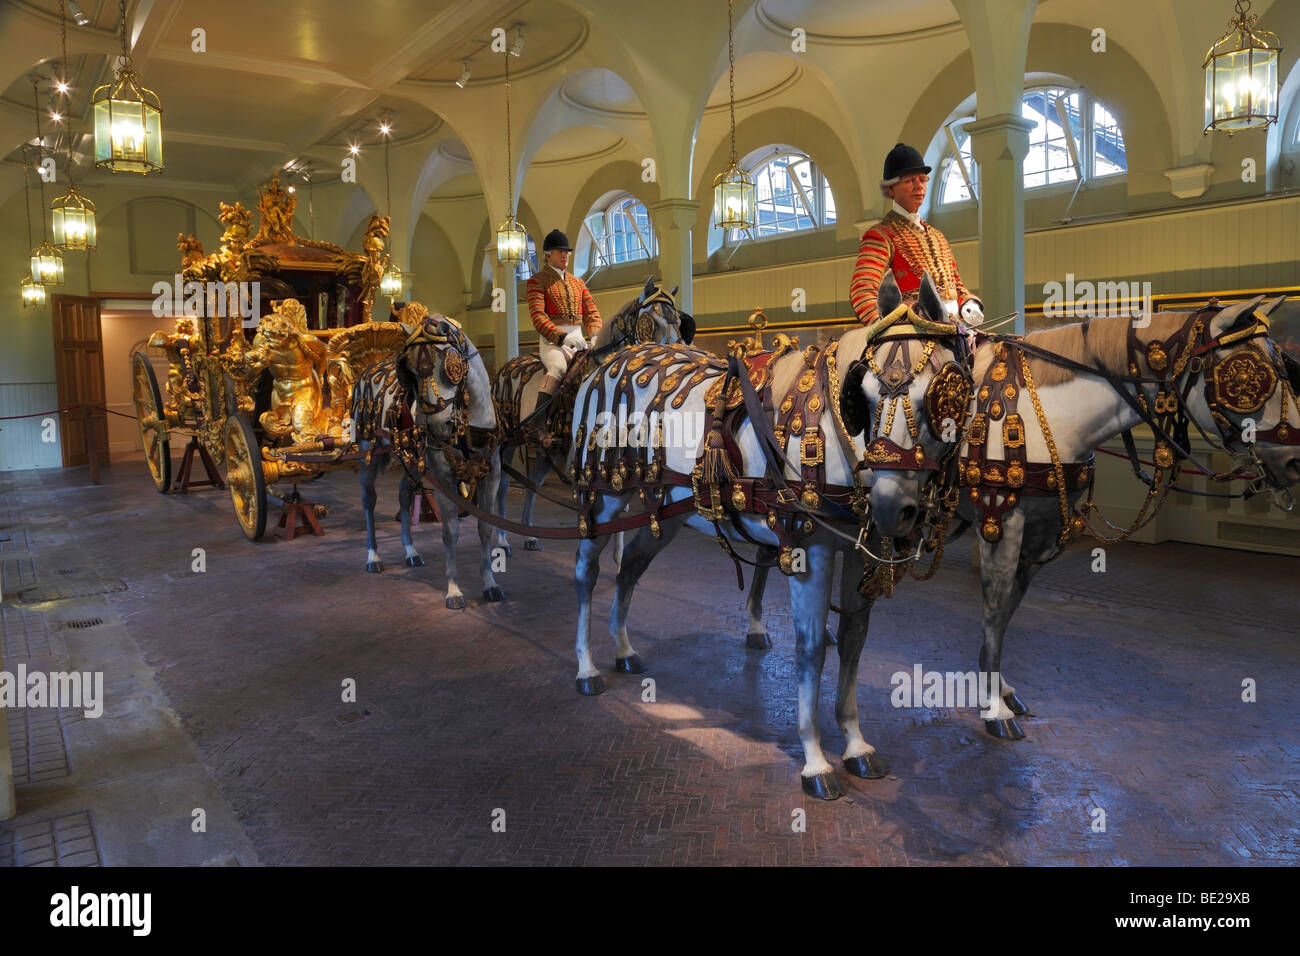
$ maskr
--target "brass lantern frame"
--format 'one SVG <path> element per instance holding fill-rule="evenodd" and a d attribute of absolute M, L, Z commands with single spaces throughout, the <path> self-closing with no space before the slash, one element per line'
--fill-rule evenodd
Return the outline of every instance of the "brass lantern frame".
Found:
<path fill-rule="evenodd" d="M 55 246 L 70 251 L 94 251 L 97 247 L 97 230 L 95 204 L 74 185 L 70 184 L 66 195 L 58 197 L 51 203 L 53 242 Z"/>
<path fill-rule="evenodd" d="M 1259 15 L 1249 14 L 1250 0 L 1235 0 L 1235 16 L 1229 21 L 1230 29 L 1209 48 L 1203 61 L 1206 81 L 1206 123 L 1203 132 L 1227 132 L 1230 136 L 1243 130 L 1263 128 L 1278 121 L 1278 58 L 1282 50 L 1278 36 L 1270 31 L 1254 29 Z M 1221 115 L 1220 76 L 1224 72 L 1243 74 L 1248 82 L 1244 95 L 1237 109 Z M 1266 112 L 1260 112 L 1253 78 L 1262 69 L 1265 75 Z M 1235 36 L 1236 42 L 1230 49 L 1226 46 Z M 1244 56 L 1244 64 L 1232 62 Z"/>

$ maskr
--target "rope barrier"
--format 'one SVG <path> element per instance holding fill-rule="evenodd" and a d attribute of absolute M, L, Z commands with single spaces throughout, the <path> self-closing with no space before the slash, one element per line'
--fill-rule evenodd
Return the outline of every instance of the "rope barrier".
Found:
<path fill-rule="evenodd" d="M 104 406 L 78 404 L 52 410 L 15 416 L 0 416 L 0 421 L 42 417 L 57 414 L 64 414 L 82 409 L 102 411 L 109 414 L 135 420 L 137 416 L 130 414 L 115 411 Z"/>

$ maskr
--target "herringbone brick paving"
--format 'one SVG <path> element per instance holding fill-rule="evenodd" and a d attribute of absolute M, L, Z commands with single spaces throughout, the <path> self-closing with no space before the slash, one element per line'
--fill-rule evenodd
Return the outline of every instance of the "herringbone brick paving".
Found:
<path fill-rule="evenodd" d="M 403 568 L 396 523 L 382 520 L 380 548 L 390 570 L 367 576 L 355 477 L 337 473 L 302 490 L 333 508 L 324 537 L 247 544 L 220 491 L 164 498 L 151 489 L 141 464 L 118 463 L 91 495 L 59 471 L 17 481 L 34 550 L 77 553 L 61 563 L 127 582 L 129 591 L 109 595 L 264 862 L 273 864 L 750 865 L 1293 864 L 1300 860 L 1300 734 L 1296 725 L 1300 652 L 1294 640 L 1296 559 L 1175 545 L 1110 547 L 1106 574 L 1093 574 L 1088 549 L 1075 550 L 1042 573 L 1010 629 L 1003 669 L 1035 713 L 1022 721 L 1028 739 L 1011 745 L 988 738 L 974 710 L 891 708 L 891 674 L 913 670 L 966 671 L 977 665 L 980 597 L 967 541 L 956 542 L 934 581 L 907 584 L 875 610 L 858 686 L 864 733 L 892 765 L 889 778 L 865 782 L 841 773 L 849 795 L 833 804 L 810 800 L 799 791 L 791 614 L 784 579 L 773 573 L 765 617 L 775 647 L 764 654 L 743 648 L 748 620 L 730 563 L 711 541 L 686 530 L 644 577 L 629 620 L 633 643 L 651 667 L 645 676 L 615 675 L 606 627 L 614 572 L 606 549 L 592 643 L 610 689 L 597 699 L 574 694 L 572 544 L 548 543 L 543 553 L 524 552 L 518 539 L 501 582 L 505 604 L 480 603 L 475 523 L 462 521 L 459 580 L 471 605 L 463 612 L 443 607 L 442 547 L 437 525 L 416 529 L 426 569 Z M 819 710 L 826 753 L 835 764 L 844 740 L 832 717 L 837 657 L 829 651 Z M 391 518 L 396 492 L 390 475 L 377 510 Z M 539 503 L 538 523 L 564 523 L 560 509 Z M 189 570 L 195 547 L 206 549 L 206 573 Z M 1258 702 L 1242 703 L 1245 678 L 1255 680 Z M 356 703 L 341 700 L 344 679 L 356 680 Z M 654 679 L 655 702 L 642 701 L 644 677 Z M 1094 832 L 1096 810 L 1105 811 L 1105 832 Z"/>

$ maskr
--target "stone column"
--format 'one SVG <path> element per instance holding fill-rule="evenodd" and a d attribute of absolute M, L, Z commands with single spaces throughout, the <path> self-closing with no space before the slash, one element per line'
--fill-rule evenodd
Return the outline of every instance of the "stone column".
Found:
<path fill-rule="evenodd" d="M 978 120 L 966 128 L 972 139 L 972 155 L 979 168 L 980 260 L 980 293 L 988 320 L 1015 311 L 1022 313 L 1016 320 L 1015 331 L 1024 333 L 1024 242 L 1023 161 L 1028 149 L 1028 131 L 1034 127 L 1020 117 L 1029 36 L 1038 0 L 952 0 L 969 39 L 974 69 Z"/>
<path fill-rule="evenodd" d="M 693 268 L 692 232 L 697 220 L 700 203 L 688 199 L 670 198 L 649 205 L 649 210 L 657 238 L 661 280 L 669 289 L 678 285 L 677 305 L 681 311 L 694 312 L 692 286 Z"/>
<path fill-rule="evenodd" d="M 496 368 L 500 369 L 507 361 L 519 355 L 519 323 L 518 286 L 513 265 L 505 266 L 499 263 L 494 266 L 494 276 L 493 305 L 497 299 L 496 289 L 505 289 L 504 300 L 505 312 L 493 312 L 494 354 Z"/>
<path fill-rule="evenodd" d="M 1020 313 L 1015 322 L 1015 332 L 1023 334 L 1025 330 L 1025 293 L 1023 163 L 1028 150 L 1029 134 L 1034 124 L 1015 115 L 1002 114 L 980 119 L 966 127 L 972 141 L 972 155 L 979 168 L 980 292 L 986 318 L 991 320 L 1015 311 Z"/>

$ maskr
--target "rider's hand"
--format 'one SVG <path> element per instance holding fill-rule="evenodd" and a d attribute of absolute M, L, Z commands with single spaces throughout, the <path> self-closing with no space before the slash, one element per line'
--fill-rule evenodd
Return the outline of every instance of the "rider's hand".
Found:
<path fill-rule="evenodd" d="M 971 327 L 980 325 L 984 320 L 984 315 L 981 303 L 977 300 L 973 299 L 969 299 L 961 306 L 960 315 L 964 324 Z"/>
<path fill-rule="evenodd" d="M 581 332 L 575 329 L 567 334 L 562 341 L 562 346 L 577 351 L 585 349 L 587 346 L 586 342 Z"/>

